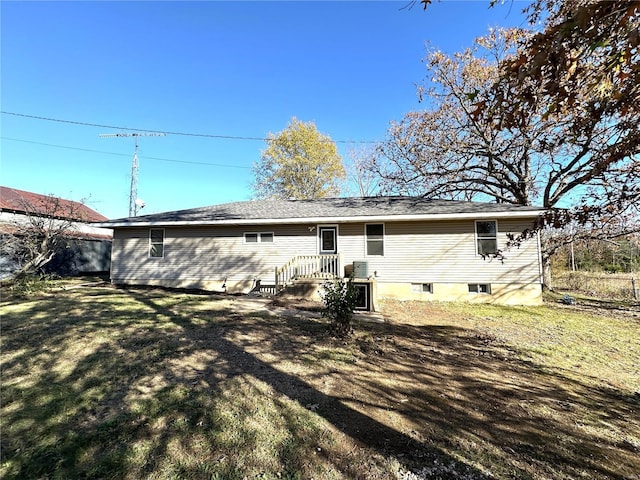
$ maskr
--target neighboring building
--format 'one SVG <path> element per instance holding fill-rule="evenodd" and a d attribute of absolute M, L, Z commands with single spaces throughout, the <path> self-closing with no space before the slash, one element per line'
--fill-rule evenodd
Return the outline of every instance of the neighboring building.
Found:
<path fill-rule="evenodd" d="M 410 197 L 367 197 L 303 200 L 263 200 L 232 203 L 102 222 L 100 226 L 114 228 L 111 280 L 114 284 L 135 284 L 193 288 L 234 293 L 267 288 L 278 290 L 287 285 L 298 285 L 326 277 L 354 275 L 362 288 L 362 308 L 373 307 L 378 296 L 406 299 L 472 301 L 520 304 L 541 303 L 542 291 L 540 251 L 538 238 L 525 241 L 520 247 L 504 251 L 504 259 L 493 258 L 491 254 L 505 248 L 508 233 L 518 234 L 532 226 L 535 219 L 542 212 L 539 208 L 513 205 L 436 200 Z"/>
<path fill-rule="evenodd" d="M 71 274 L 109 271 L 111 250 L 112 230 L 91 225 L 94 222 L 108 221 L 107 218 L 81 203 L 59 198 L 6 187 L 0 187 L 0 234 L 15 234 L 22 228 L 27 228 L 39 219 L 55 222 L 65 222 L 69 224 L 69 243 L 66 249 L 58 254 L 47 266 L 47 270 L 61 274 Z M 0 258 L 0 277 L 6 276 L 17 267 L 10 258 Z"/>

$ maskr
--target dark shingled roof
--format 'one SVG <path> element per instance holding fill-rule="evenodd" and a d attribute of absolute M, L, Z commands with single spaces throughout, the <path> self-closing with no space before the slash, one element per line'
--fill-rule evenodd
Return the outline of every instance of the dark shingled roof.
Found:
<path fill-rule="evenodd" d="M 541 211 L 540 207 L 446 200 L 431 200 L 420 197 L 355 197 L 300 200 L 276 200 L 272 199 L 236 202 L 197 208 L 113 220 L 103 223 L 124 224 L 130 225 L 151 223 L 156 224 L 183 222 L 198 224 L 210 224 L 220 222 L 237 222 L 248 221 L 253 223 L 258 220 L 283 220 L 337 218 L 347 220 L 353 217 L 412 216 L 476 214 L 507 213 L 514 216 L 533 217 Z"/>

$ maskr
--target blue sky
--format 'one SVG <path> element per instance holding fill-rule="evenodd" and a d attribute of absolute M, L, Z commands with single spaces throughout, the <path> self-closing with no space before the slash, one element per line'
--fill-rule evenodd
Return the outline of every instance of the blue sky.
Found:
<path fill-rule="evenodd" d="M 266 142 L 259 140 L 214 138 L 220 136 L 264 138 L 285 128 L 292 117 L 315 123 L 319 131 L 336 140 L 345 161 L 351 149 L 383 139 L 390 121 L 420 107 L 414 86 L 424 78 L 425 41 L 449 53 L 462 49 L 493 26 L 525 26 L 521 1 L 489 9 L 489 0 L 467 1 L 444 0 L 423 11 L 420 5 L 404 10 L 405 2 L 23 2 L 1 1 L 1 111 L 68 121 L 57 122 L 6 114 L 0 115 L 1 185 L 85 202 L 111 219 L 128 215 L 131 160 L 134 149 L 133 138 L 102 138 L 98 135 L 128 130 L 81 125 L 72 122 L 212 136 L 176 135 L 140 138 L 138 196 L 146 202 L 143 214 L 251 199 L 252 164 L 258 161 Z"/>

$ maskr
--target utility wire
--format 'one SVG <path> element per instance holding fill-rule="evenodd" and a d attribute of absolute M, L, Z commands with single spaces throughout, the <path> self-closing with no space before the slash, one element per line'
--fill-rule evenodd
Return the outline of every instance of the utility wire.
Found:
<path fill-rule="evenodd" d="M 116 156 L 131 157 L 131 155 L 127 154 L 97 150 L 87 149 L 83 148 L 52 144 L 26 140 L 0 136 L 0 139 L 50 147 L 94 153 L 113 155 Z M 149 160 L 154 160 L 167 162 L 187 164 L 202 165 L 218 167 L 245 169 L 250 169 L 251 167 L 236 165 L 211 163 L 205 162 L 189 161 L 139 155 L 139 158 L 143 158 Z"/>
<path fill-rule="evenodd" d="M 240 136 L 206 134 L 183 132 L 178 132 L 158 130 L 153 130 L 137 128 L 99 124 L 61 119 L 32 115 L 20 113 L 4 111 L 0 111 L 3 114 L 39 120 L 77 125 L 111 129 L 132 131 L 136 132 L 161 133 L 169 135 L 211 138 L 221 139 L 238 140 L 263 141 L 270 141 L 271 139 L 262 137 Z M 335 143 L 348 144 L 373 144 L 378 142 L 373 141 L 355 140 L 327 140 Z"/>

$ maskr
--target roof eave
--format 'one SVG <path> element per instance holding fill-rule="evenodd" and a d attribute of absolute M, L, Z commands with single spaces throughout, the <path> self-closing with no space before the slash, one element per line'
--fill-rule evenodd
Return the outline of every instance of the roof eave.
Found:
<path fill-rule="evenodd" d="M 341 217 L 312 217 L 290 218 L 246 219 L 213 220 L 207 221 L 199 220 L 155 221 L 122 221 L 93 223 L 94 226 L 108 228 L 118 228 L 186 226 L 214 226 L 237 225 L 264 225 L 287 224 L 304 224 L 308 223 L 321 224 L 365 222 L 363 223 L 398 221 L 424 221 L 465 220 L 517 218 L 536 218 L 546 211 L 542 209 L 516 212 L 512 211 L 494 212 L 469 212 L 453 214 L 448 213 L 434 214 L 422 214 L 357 216 Z"/>

